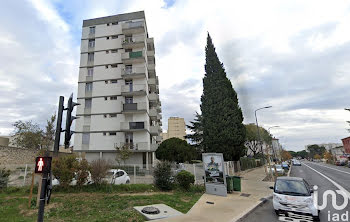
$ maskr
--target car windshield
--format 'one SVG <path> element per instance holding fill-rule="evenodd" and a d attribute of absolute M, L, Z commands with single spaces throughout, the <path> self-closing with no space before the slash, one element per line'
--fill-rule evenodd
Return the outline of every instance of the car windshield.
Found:
<path fill-rule="evenodd" d="M 276 169 L 282 169 L 281 165 L 276 165 Z"/>
<path fill-rule="evenodd" d="M 308 190 L 305 185 L 303 181 L 289 180 L 277 180 L 276 182 L 275 189 L 275 193 L 286 194 L 300 196 L 305 196 L 309 194 Z"/>

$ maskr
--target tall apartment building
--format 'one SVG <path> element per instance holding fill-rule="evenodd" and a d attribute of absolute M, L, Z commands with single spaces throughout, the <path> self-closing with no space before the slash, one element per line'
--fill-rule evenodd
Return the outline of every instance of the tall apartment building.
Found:
<path fill-rule="evenodd" d="M 170 117 L 168 120 L 168 130 L 166 133 L 162 133 L 162 137 L 163 141 L 170 138 L 175 138 L 173 137 L 179 138 L 185 140 L 186 132 L 186 127 L 184 118 L 174 117 Z"/>
<path fill-rule="evenodd" d="M 154 40 L 148 36 L 144 12 L 136 12 L 86 20 L 83 21 L 81 45 L 81 53 L 77 100 L 81 105 L 77 107 L 77 113 L 76 130 L 74 142 L 74 152 L 78 152 L 89 161 L 100 158 L 115 161 L 117 153 L 117 149 L 125 145 L 131 149 L 133 153 L 125 163 L 143 165 L 152 163 L 155 157 L 154 153 L 161 139 L 159 135 L 161 131 L 161 104 L 159 98 L 158 78 L 155 69 L 155 55 Z"/>

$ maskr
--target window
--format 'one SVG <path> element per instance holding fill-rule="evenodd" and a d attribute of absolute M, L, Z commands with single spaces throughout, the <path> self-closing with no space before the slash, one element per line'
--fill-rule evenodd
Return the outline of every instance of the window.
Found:
<path fill-rule="evenodd" d="M 109 135 L 111 136 L 115 136 L 116 134 L 116 132 L 110 132 Z"/>
<path fill-rule="evenodd" d="M 118 25 L 118 22 L 113 22 L 112 25 Z"/>
<path fill-rule="evenodd" d="M 114 35 L 113 34 L 112 39 L 117 39 L 118 37 L 118 35 Z"/>
<path fill-rule="evenodd" d="M 125 97 L 125 103 L 128 104 L 132 104 L 133 102 L 133 97 Z"/>
<path fill-rule="evenodd" d="M 92 90 L 92 82 L 88 83 L 86 83 L 85 91 L 87 92 L 91 92 Z"/>
<path fill-rule="evenodd" d="M 111 25 L 109 24 L 111 23 L 107 23 L 107 26 Z"/>
<path fill-rule="evenodd" d="M 90 39 L 88 43 L 88 47 L 90 48 L 95 47 L 95 39 Z"/>
<path fill-rule="evenodd" d="M 105 84 L 108 84 L 108 81 L 106 79 Z"/>
<path fill-rule="evenodd" d="M 111 118 L 116 117 L 117 117 L 117 114 L 110 114 L 110 116 Z"/>
<path fill-rule="evenodd" d="M 144 129 L 144 122 L 129 122 L 129 128 L 132 129 Z"/>
<path fill-rule="evenodd" d="M 125 52 L 132 52 L 132 49 L 125 49 Z"/>
<path fill-rule="evenodd" d="M 125 74 L 131 74 L 132 72 L 132 65 L 126 65 L 125 68 Z"/>
<path fill-rule="evenodd" d="M 116 173 L 116 177 L 120 177 L 124 175 L 124 172 L 123 171 L 119 171 Z"/>
<path fill-rule="evenodd" d="M 108 97 L 104 97 L 105 100 L 108 100 Z"/>
<path fill-rule="evenodd" d="M 106 37 L 106 38 L 108 41 L 110 37 Z"/>
<path fill-rule="evenodd" d="M 118 64 L 113 64 L 112 63 L 111 68 L 117 68 L 118 66 Z"/>
<path fill-rule="evenodd" d="M 103 118 L 107 118 L 107 114 L 102 115 L 105 117 Z"/>
<path fill-rule="evenodd" d="M 94 69 L 92 68 L 87 68 L 87 76 L 93 76 L 93 73 Z"/>
<path fill-rule="evenodd" d="M 103 136 L 106 136 L 106 132 L 103 132 Z"/>
<path fill-rule="evenodd" d="M 117 96 L 113 96 L 109 98 L 111 99 L 109 100 L 117 100 Z"/>
<path fill-rule="evenodd" d="M 118 51 L 118 49 L 113 49 L 112 48 L 111 53 L 117 53 Z"/>
<path fill-rule="evenodd" d="M 90 62 L 94 61 L 94 53 L 88 53 L 88 61 Z"/>
<path fill-rule="evenodd" d="M 117 83 L 118 82 L 117 79 L 113 79 L 112 81 L 111 79 L 111 83 Z"/>
<path fill-rule="evenodd" d="M 89 34 L 95 34 L 95 26 L 91 27 L 90 26 Z"/>
<path fill-rule="evenodd" d="M 92 103 L 92 99 L 85 99 L 85 108 L 91 108 Z"/>
<path fill-rule="evenodd" d="M 106 54 L 110 53 L 109 52 L 109 50 L 106 50 Z"/>
<path fill-rule="evenodd" d="M 82 136 L 82 144 L 89 144 L 90 140 L 90 133 L 83 133 Z"/>

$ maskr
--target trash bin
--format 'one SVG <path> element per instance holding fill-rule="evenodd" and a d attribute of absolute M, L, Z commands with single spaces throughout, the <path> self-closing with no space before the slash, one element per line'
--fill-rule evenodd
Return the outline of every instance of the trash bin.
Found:
<path fill-rule="evenodd" d="M 233 176 L 226 176 L 227 191 L 228 192 L 232 192 L 234 189 L 233 180 Z"/>
<path fill-rule="evenodd" d="M 241 191 L 241 177 L 237 176 L 233 176 L 233 190 L 236 191 Z"/>

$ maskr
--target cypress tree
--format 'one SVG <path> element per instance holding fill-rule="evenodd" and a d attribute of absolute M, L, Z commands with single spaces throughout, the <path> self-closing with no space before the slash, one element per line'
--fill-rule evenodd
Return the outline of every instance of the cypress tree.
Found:
<path fill-rule="evenodd" d="M 223 153 L 225 160 L 238 160 L 244 153 L 244 145 L 246 133 L 243 123 L 243 116 L 242 111 L 238 103 L 237 95 L 230 81 L 227 77 L 223 64 L 219 60 L 210 36 L 208 32 L 207 43 L 205 50 L 206 55 L 205 74 L 203 81 L 203 93 L 201 97 L 202 125 L 203 123 L 203 142 L 202 142 L 205 152 L 212 152 Z"/>

